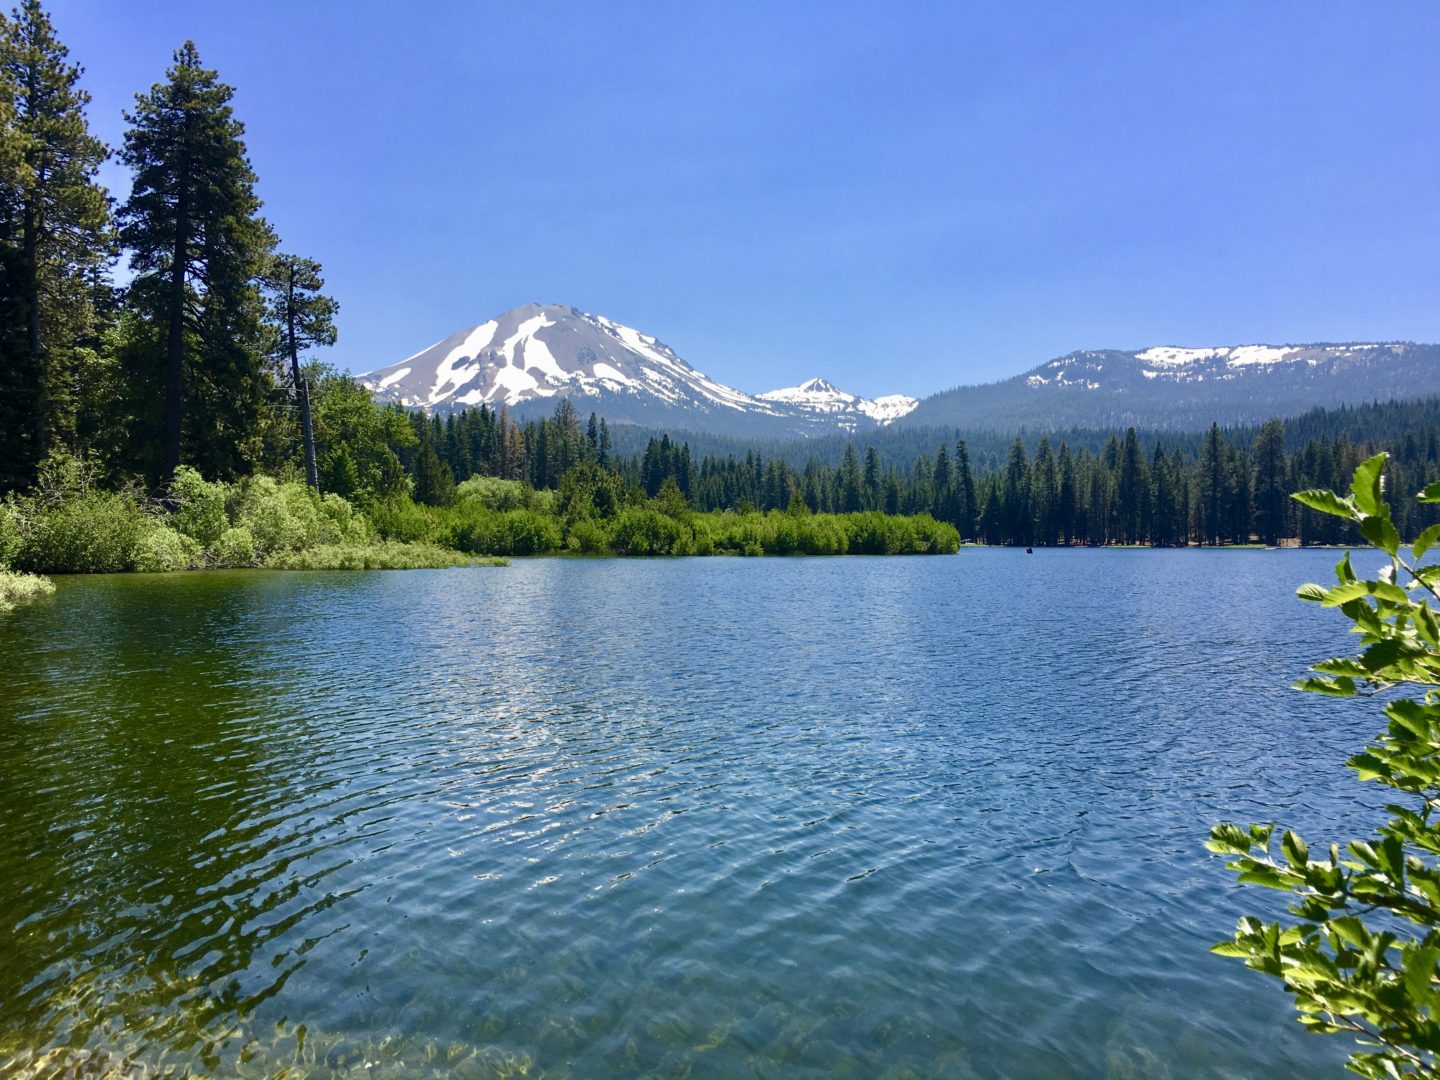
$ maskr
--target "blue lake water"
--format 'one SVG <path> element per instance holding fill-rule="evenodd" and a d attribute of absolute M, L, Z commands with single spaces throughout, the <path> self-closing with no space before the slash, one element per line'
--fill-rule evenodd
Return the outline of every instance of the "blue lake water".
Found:
<path fill-rule="evenodd" d="M 1349 650 L 1343 617 L 1293 599 L 1296 584 L 1328 579 L 1335 552 L 967 550 L 952 558 L 522 560 L 507 568 L 348 574 L 228 573 L 59 579 L 57 596 L 0 621 L 0 1071 L 174 1069 L 178 1074 L 543 1076 L 1172 1077 L 1340 1076 L 1347 1042 L 1304 1034 L 1279 986 L 1207 951 L 1243 913 L 1277 911 L 1278 896 L 1237 886 L 1202 844 L 1214 820 L 1281 820 L 1320 844 L 1368 830 L 1381 798 L 1342 765 L 1382 724 L 1372 705 L 1313 698 L 1287 689 L 1311 661 Z"/>

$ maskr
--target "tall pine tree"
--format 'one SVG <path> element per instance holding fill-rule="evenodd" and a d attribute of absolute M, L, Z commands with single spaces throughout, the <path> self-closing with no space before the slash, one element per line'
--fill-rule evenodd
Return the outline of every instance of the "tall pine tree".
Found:
<path fill-rule="evenodd" d="M 25 0 L 8 19 L 0 20 L 0 109 L 3 113 L 3 148 L 0 152 L 0 489 L 23 486 L 33 479 L 36 464 L 51 445 L 71 441 L 74 435 L 77 352 L 83 340 L 95 332 L 95 280 L 103 277 L 110 255 L 108 196 L 95 177 L 109 151 L 89 132 L 85 114 L 90 96 L 77 85 L 83 69 L 68 62 L 68 55 L 39 0 Z"/>
<path fill-rule="evenodd" d="M 232 89 L 203 67 L 193 42 L 187 42 L 176 53 L 165 80 L 138 97 L 120 158 L 135 172 L 131 195 L 120 211 L 121 236 L 137 276 L 130 290 L 131 304 L 148 318 L 154 333 L 149 378 L 163 403 L 159 426 L 158 476 L 167 480 L 185 456 L 206 474 L 226 478 L 249 470 L 271 379 L 265 365 L 258 279 L 274 241 L 260 214 L 254 175 L 246 156 L 242 124 L 233 116 Z"/>
<path fill-rule="evenodd" d="M 316 347 L 333 345 L 338 338 L 334 320 L 339 308 L 338 302 L 320 293 L 324 283 L 320 264 L 314 260 L 279 252 L 270 259 L 262 278 L 268 301 L 268 312 L 280 356 L 287 365 L 293 395 L 300 409 L 301 430 L 307 481 L 318 492 L 319 485 L 310 388 L 300 369 L 300 355 Z"/>

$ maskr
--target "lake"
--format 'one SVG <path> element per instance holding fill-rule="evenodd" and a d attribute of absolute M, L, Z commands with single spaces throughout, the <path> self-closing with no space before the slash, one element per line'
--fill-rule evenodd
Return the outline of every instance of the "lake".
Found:
<path fill-rule="evenodd" d="M 1243 912 L 1278 911 L 1278 895 L 1239 887 L 1202 845 L 1212 821 L 1269 819 L 1302 826 L 1314 846 L 1368 829 L 1383 798 L 1342 765 L 1383 723 L 1374 706 L 1289 691 L 1310 661 L 1350 650 L 1344 617 L 1293 598 L 1302 581 L 1328 581 L 1336 551 L 967 550 L 950 558 L 519 560 L 508 568 L 340 574 L 247 572 L 57 579 L 57 595 L 0 621 L 0 1073 L 67 1065 L 202 1074 L 537 1076 L 1173 1077 L 1340 1076 L 1349 1041 L 1304 1034 L 1278 984 L 1207 952 Z"/>

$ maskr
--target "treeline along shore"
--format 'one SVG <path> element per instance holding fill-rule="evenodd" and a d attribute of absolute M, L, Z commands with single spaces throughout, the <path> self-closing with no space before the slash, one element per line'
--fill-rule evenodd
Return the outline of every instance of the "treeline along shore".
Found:
<path fill-rule="evenodd" d="M 1381 449 L 1389 451 L 1386 479 L 1400 534 L 1412 537 L 1440 520 L 1440 507 L 1416 501 L 1416 493 L 1440 477 L 1440 399 L 1308 412 L 1292 421 L 1272 420 L 1260 427 L 1142 436 L 1136 431 L 1017 436 L 1005 443 L 989 432 L 972 441 L 962 433 L 933 434 L 932 449 L 900 462 L 892 452 L 926 438 L 911 432 L 881 432 L 862 451 L 847 441 L 837 464 L 828 464 L 801 441 L 697 458 L 686 443 L 662 434 L 650 438 L 642 453 L 617 458 L 611 451 L 611 428 L 593 414 L 583 428 L 569 401 L 560 402 L 552 418 L 520 424 L 484 406 L 443 417 L 409 414 L 415 443 L 398 454 L 427 475 L 490 475 L 524 480 L 538 489 L 557 485 L 575 461 L 597 462 L 651 497 L 670 481 L 696 511 L 803 509 L 813 514 L 875 512 L 896 515 L 926 514 L 955 528 L 964 542 L 1019 546 L 1337 544 L 1355 541 L 1345 522 L 1317 513 L 1288 497 L 1294 490 L 1341 487 L 1356 466 Z"/>

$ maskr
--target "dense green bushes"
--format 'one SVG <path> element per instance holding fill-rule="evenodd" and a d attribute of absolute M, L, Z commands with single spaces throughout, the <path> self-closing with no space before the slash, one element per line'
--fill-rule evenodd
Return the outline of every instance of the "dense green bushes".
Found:
<path fill-rule="evenodd" d="M 518 482 L 475 477 L 457 486 L 456 502 L 446 507 L 422 506 L 402 497 L 372 509 L 371 517 L 381 537 L 396 541 L 430 543 L 474 554 L 535 555 L 562 552 L 596 555 L 755 555 L 940 554 L 957 552 L 960 538 L 954 527 L 925 515 L 901 517 L 877 513 L 839 514 L 732 512 L 694 513 L 672 500 L 631 498 L 628 504 L 620 504 L 613 489 L 587 481 L 580 485 L 562 483 L 561 492 L 534 492 Z"/>
<path fill-rule="evenodd" d="M 378 543 L 376 531 L 366 515 L 337 494 L 319 496 L 301 483 L 258 476 L 233 484 L 210 482 L 188 467 L 181 467 L 164 500 L 149 500 L 134 490 L 104 491 L 95 488 L 85 463 L 65 456 L 46 461 L 38 488 L 23 497 L 11 496 L 0 508 L 0 565 L 40 573 L 163 572 L 206 567 L 328 568 L 450 565 L 475 561 L 431 545 L 410 550 L 401 542 Z"/>
<path fill-rule="evenodd" d="M 293 570 L 360 570 L 440 568 L 461 565 L 505 565 L 505 560 L 492 557 L 467 557 L 452 550 L 424 544 L 380 542 L 371 544 L 343 544 L 325 545 L 301 551 L 281 552 L 268 558 L 265 565 L 270 569 Z"/>
<path fill-rule="evenodd" d="M 959 549 L 957 530 L 926 515 L 902 517 L 873 513 L 827 515 L 798 511 L 693 513 L 672 483 L 652 500 L 600 469 L 583 465 L 555 491 L 537 491 L 518 481 L 476 476 L 456 486 L 450 505 L 420 505 L 403 493 L 369 504 L 364 511 L 334 493 L 320 496 L 300 482 L 257 475 L 232 484 L 209 481 L 183 466 L 162 499 L 148 499 L 136 489 L 104 490 L 95 487 L 83 461 L 59 456 L 45 462 L 40 483 L 31 493 L 0 502 L 0 566 L 41 573 L 160 572 L 202 568 L 264 567 L 293 569 L 411 567 L 467 564 L 493 556 L 571 553 L 594 555 L 798 555 L 951 553 Z"/>

